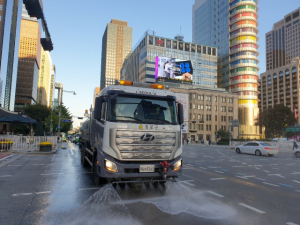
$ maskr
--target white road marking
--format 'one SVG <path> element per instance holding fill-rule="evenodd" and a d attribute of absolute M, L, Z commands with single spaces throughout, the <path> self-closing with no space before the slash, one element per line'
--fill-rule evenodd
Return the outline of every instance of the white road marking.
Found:
<path fill-rule="evenodd" d="M 56 155 L 54 155 L 51 161 L 53 161 Z"/>
<path fill-rule="evenodd" d="M 279 187 L 279 185 L 269 183 L 265 182 L 262 182 L 262 183 L 273 186 Z"/>
<path fill-rule="evenodd" d="M 24 196 L 28 195 L 32 195 L 34 193 L 21 193 L 19 194 L 13 194 L 12 196 L 16 197 L 14 196 L 26 195 Z"/>
<path fill-rule="evenodd" d="M 1 159 L 0 158 L 0 162 L 5 160 L 13 156 L 13 154 L 11 155 L 9 155 Z"/>
<path fill-rule="evenodd" d="M 261 167 L 263 165 L 252 165 L 255 167 Z"/>
<path fill-rule="evenodd" d="M 256 169 L 261 169 L 258 167 L 253 167 Z"/>
<path fill-rule="evenodd" d="M 188 166 L 194 166 L 191 164 L 185 164 Z"/>
<path fill-rule="evenodd" d="M 215 170 L 215 172 L 223 174 L 221 173 L 225 173 L 220 171 Z"/>
<path fill-rule="evenodd" d="M 227 178 L 211 178 L 211 180 L 222 180 Z"/>
<path fill-rule="evenodd" d="M 36 194 L 48 194 L 53 192 L 50 191 L 46 191 L 42 192 L 36 192 Z"/>
<path fill-rule="evenodd" d="M 288 222 L 285 224 L 290 225 L 298 225 L 292 222 Z"/>
<path fill-rule="evenodd" d="M 269 171 L 265 170 L 262 171 L 269 173 Z"/>
<path fill-rule="evenodd" d="M 290 173 L 293 174 L 300 174 L 300 172 L 292 172 L 294 173 Z"/>
<path fill-rule="evenodd" d="M 212 191 L 206 191 L 209 193 L 219 197 L 224 197 L 224 196 Z"/>
<path fill-rule="evenodd" d="M 69 149 L 72 155 L 74 155 L 73 150 L 74 149 Z"/>
<path fill-rule="evenodd" d="M 236 175 L 236 177 L 238 177 L 244 179 L 249 179 L 247 177 L 241 176 Z"/>
<path fill-rule="evenodd" d="M 32 164 L 37 166 L 42 165 L 46 165 L 44 164 Z"/>
<path fill-rule="evenodd" d="M 0 177 L 11 177 L 13 175 L 3 175 L 1 176 Z"/>
<path fill-rule="evenodd" d="M 258 213 L 262 213 L 261 214 L 265 213 L 265 212 L 258 209 L 250 206 L 243 203 L 237 203 L 240 205 L 247 208 L 252 210 Z"/>
<path fill-rule="evenodd" d="M 234 167 L 245 167 L 243 166 L 231 166 Z"/>
<path fill-rule="evenodd" d="M 189 183 L 195 180 L 187 180 L 185 181 L 180 181 L 178 182 L 184 183 L 191 186 L 195 186 L 196 185 Z"/>
<path fill-rule="evenodd" d="M 286 178 L 280 174 L 268 174 L 268 176 L 276 176 L 284 178 Z"/>
<path fill-rule="evenodd" d="M 300 182 L 296 180 L 292 180 L 292 181 L 300 184 Z"/>
<path fill-rule="evenodd" d="M 296 192 L 300 192 L 300 190 L 296 190 Z"/>
<path fill-rule="evenodd" d="M 99 188 L 94 187 L 92 188 L 85 188 L 77 189 L 80 191 L 86 190 L 90 190 L 101 189 Z"/>
<path fill-rule="evenodd" d="M 20 165 L 6 165 L 9 166 L 22 166 Z"/>
<path fill-rule="evenodd" d="M 41 174 L 42 176 L 51 175 L 63 174 L 65 173 L 51 173 L 47 174 Z"/>
<path fill-rule="evenodd" d="M 198 167 L 201 169 L 206 169 L 204 170 L 208 169 L 203 167 Z"/>

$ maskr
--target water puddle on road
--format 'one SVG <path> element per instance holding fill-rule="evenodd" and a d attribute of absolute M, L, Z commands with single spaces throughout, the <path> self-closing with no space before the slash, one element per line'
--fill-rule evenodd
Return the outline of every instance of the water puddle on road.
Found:
<path fill-rule="evenodd" d="M 230 207 L 224 204 L 206 196 L 205 192 L 196 190 L 181 183 L 171 183 L 171 182 L 164 185 L 160 185 L 157 187 L 152 186 L 148 187 L 144 185 L 134 185 L 131 187 L 120 188 L 118 185 L 115 189 L 112 185 L 107 185 L 102 188 L 91 196 L 81 207 L 70 215 L 62 224 L 73 224 L 77 225 L 82 224 L 88 225 L 91 224 L 95 224 L 101 221 L 101 224 L 116 224 L 120 225 L 131 224 L 141 224 L 139 221 L 134 219 L 127 207 L 127 206 L 138 203 L 143 205 L 144 210 L 147 210 L 147 204 L 151 204 L 163 212 L 172 215 L 177 215 L 181 213 L 186 213 L 198 217 L 206 219 L 217 219 L 215 220 L 225 219 L 236 214 L 236 211 Z"/>

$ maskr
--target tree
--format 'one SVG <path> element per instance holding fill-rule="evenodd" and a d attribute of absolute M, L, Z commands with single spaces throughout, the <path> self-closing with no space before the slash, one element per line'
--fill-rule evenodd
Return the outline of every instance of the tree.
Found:
<path fill-rule="evenodd" d="M 230 132 L 229 134 L 229 132 L 222 129 L 220 129 L 215 133 L 217 133 L 217 137 L 223 139 L 229 139 Z"/>
<path fill-rule="evenodd" d="M 58 127 L 59 119 L 59 110 L 60 110 L 59 106 L 55 108 L 54 107 L 52 115 L 53 122 L 53 126 L 54 132 L 57 127 Z M 62 105 L 61 108 L 61 118 L 64 119 L 72 119 L 72 115 L 64 105 Z M 62 122 L 62 120 L 60 125 L 61 127 L 60 131 L 62 132 L 66 132 L 66 133 L 70 130 L 72 123 L 68 122 Z M 51 117 L 51 113 L 45 120 L 45 128 L 48 133 L 50 131 Z"/>
<path fill-rule="evenodd" d="M 263 126 L 265 127 L 265 133 L 267 138 L 274 137 L 275 135 L 279 135 L 282 133 L 282 129 L 287 126 L 294 126 L 297 121 L 293 113 L 290 109 L 290 108 L 280 104 L 281 105 L 276 105 L 272 108 L 265 109 L 263 112 L 261 112 L 256 120 L 256 125 Z"/>
<path fill-rule="evenodd" d="M 51 116 L 51 108 L 41 104 L 36 104 L 34 105 L 26 105 L 24 108 L 24 113 L 31 117 L 33 119 L 37 121 L 39 120 L 44 121 L 50 114 Z"/>

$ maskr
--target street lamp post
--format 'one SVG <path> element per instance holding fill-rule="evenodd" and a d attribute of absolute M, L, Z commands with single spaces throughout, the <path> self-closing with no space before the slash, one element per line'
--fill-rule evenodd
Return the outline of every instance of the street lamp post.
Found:
<path fill-rule="evenodd" d="M 60 138 L 60 133 L 61 125 L 60 127 L 61 123 L 61 107 L 63 100 L 62 101 L 63 97 L 63 92 L 69 93 L 73 93 L 73 95 L 76 95 L 75 91 L 68 91 L 62 90 L 61 93 L 61 99 L 60 106 L 59 115 L 58 130 L 58 135 Z"/>

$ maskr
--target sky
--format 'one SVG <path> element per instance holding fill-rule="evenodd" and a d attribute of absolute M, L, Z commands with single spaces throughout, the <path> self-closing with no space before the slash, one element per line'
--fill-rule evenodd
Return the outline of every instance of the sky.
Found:
<path fill-rule="evenodd" d="M 54 50 L 51 53 L 52 60 L 56 67 L 56 82 L 63 83 L 65 91 L 75 91 L 76 95 L 64 92 L 63 97 L 63 102 L 69 109 L 73 116 L 82 117 L 86 109 L 90 109 L 93 99 L 94 88 L 100 86 L 102 36 L 108 23 L 113 19 L 127 21 L 129 26 L 133 28 L 132 46 L 134 46 L 148 29 L 155 31 L 157 36 L 172 38 L 181 31 L 184 36 L 184 41 L 188 42 L 192 42 L 192 7 L 195 0 L 155 0 L 149 1 L 137 0 L 43 0 L 44 12 L 45 16 L 54 46 Z M 272 28 L 273 24 L 284 18 L 285 15 L 300 7 L 300 0 L 260 0 L 258 5 L 259 7 L 259 27 L 259 57 L 258 55 L 260 69 L 259 74 L 265 72 L 266 67 L 265 62 L 265 33 L 269 32 Z M 76 127 L 83 121 L 74 118 L 73 126 Z M 57 98 L 57 91 L 54 97 Z"/>

